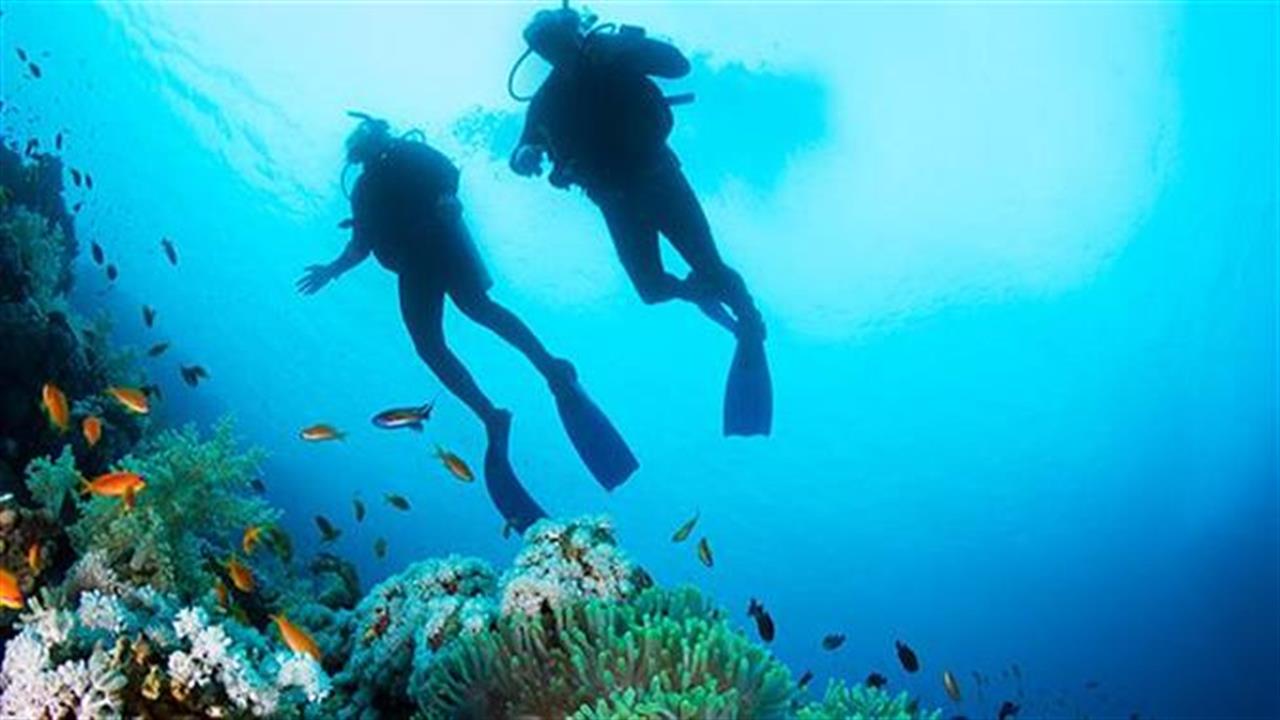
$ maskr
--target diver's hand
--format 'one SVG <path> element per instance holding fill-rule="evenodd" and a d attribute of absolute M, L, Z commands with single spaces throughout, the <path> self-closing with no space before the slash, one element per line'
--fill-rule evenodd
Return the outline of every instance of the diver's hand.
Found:
<path fill-rule="evenodd" d="M 331 265 L 327 264 L 309 265 L 305 270 L 304 276 L 297 281 L 297 288 L 300 293 L 306 295 L 312 295 L 316 293 L 338 276 Z"/>
<path fill-rule="evenodd" d="M 542 172 L 542 161 L 545 151 L 543 146 L 535 144 L 527 144 L 517 147 L 510 160 L 510 166 L 513 171 L 522 177 L 540 176 Z"/>

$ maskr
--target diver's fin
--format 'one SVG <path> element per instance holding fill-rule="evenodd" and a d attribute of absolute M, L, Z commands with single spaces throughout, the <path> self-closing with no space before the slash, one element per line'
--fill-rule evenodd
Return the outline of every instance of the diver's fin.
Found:
<path fill-rule="evenodd" d="M 513 529 L 521 534 L 536 521 L 544 518 L 548 515 L 529 494 L 517 478 L 509 460 L 510 415 L 506 415 L 489 429 L 489 440 L 484 459 L 485 485 L 496 508 Z"/>
<path fill-rule="evenodd" d="M 771 378 L 762 340 L 751 338 L 738 340 L 728 378 L 724 402 L 723 431 L 726 436 L 740 436 L 769 435 L 771 431 L 773 406 Z"/>
<path fill-rule="evenodd" d="M 413 431 L 419 433 L 423 433 L 424 429 L 423 423 L 419 422 L 409 423 L 408 427 Z"/>
<path fill-rule="evenodd" d="M 603 412 L 591 399 L 575 379 L 560 383 L 553 388 L 557 409 L 567 433 L 579 456 L 600 485 L 610 491 L 622 484 L 638 469 L 639 464 L 623 437 Z"/>

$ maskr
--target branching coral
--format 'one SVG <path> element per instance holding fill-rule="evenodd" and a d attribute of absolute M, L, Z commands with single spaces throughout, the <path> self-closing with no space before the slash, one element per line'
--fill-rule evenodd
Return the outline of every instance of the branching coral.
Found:
<path fill-rule="evenodd" d="M 863 685 L 846 686 L 841 680 L 829 685 L 822 701 L 802 707 L 796 715 L 797 720 L 939 720 L 942 714 L 939 710 L 921 711 L 916 700 L 904 692 L 894 695 L 883 690 Z"/>
<path fill-rule="evenodd" d="M 64 291 L 66 286 L 65 258 L 69 255 L 71 244 L 59 226 L 50 223 L 42 216 L 19 206 L 0 223 L 0 247 L 5 248 L 4 262 L 0 262 L 3 273 L 3 300 L 7 301 L 28 298 L 43 316 L 56 311 L 66 312 Z"/>
<path fill-rule="evenodd" d="M 599 718 L 638 702 L 676 710 L 690 717 L 785 718 L 794 692 L 789 673 L 783 665 L 732 627 L 692 589 L 674 592 L 649 590 L 628 602 L 590 600 L 550 606 L 534 617 L 519 613 L 503 617 L 492 631 L 459 638 L 412 678 L 410 690 L 424 718 L 498 718 L 524 716 Z"/>
<path fill-rule="evenodd" d="M 612 526 L 605 517 L 585 517 L 567 522 L 541 520 L 525 533 L 525 547 L 515 559 L 513 567 L 503 578 L 502 611 L 504 615 L 518 612 L 530 616 L 536 615 L 547 605 L 554 607 L 571 601 L 589 599 L 622 600 L 636 592 L 633 567 L 617 546 Z"/>

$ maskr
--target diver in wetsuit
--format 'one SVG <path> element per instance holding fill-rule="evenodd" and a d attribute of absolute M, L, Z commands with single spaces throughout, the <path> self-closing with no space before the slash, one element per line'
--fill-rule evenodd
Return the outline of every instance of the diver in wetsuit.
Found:
<path fill-rule="evenodd" d="M 668 101 L 650 77 L 679 78 L 689 73 L 690 63 L 674 46 L 645 37 L 643 30 L 625 26 L 617 32 L 584 32 L 584 21 L 574 10 L 567 9 L 538 11 L 523 33 L 529 48 L 554 67 L 532 98 L 519 142 L 510 159 L 511 170 L 524 177 L 541 175 L 544 155 L 554 164 L 548 180 L 558 188 L 579 184 L 601 210 L 621 262 L 643 302 L 651 304 L 677 299 L 693 303 L 712 319 L 733 332 L 739 342 L 726 397 L 725 433 L 741 435 L 768 434 L 771 424 L 771 387 L 763 350 L 765 326 L 741 276 L 723 261 L 714 243 L 708 221 L 667 140 L 674 121 Z M 658 234 L 662 233 L 692 269 L 687 278 L 677 278 L 662 266 Z"/>
<path fill-rule="evenodd" d="M 346 140 L 347 162 L 363 167 L 351 195 L 353 236 L 340 256 L 331 263 L 309 266 L 298 283 L 300 293 L 311 295 L 373 254 L 384 267 L 398 275 L 401 313 L 417 352 L 443 384 L 483 422 L 488 440 L 485 465 L 486 482 L 497 507 L 518 531 L 545 515 L 517 481 L 506 457 L 512 413 L 493 404 L 446 343 L 442 323 L 446 294 L 464 315 L 492 331 L 523 353 L 549 383 L 572 437 L 576 429 L 606 443 L 623 442 L 578 386 L 575 369 L 568 361 L 552 356 L 523 321 L 488 295 L 493 282 L 462 219 L 462 209 L 457 197 L 459 171 L 444 155 L 420 141 L 391 136 L 387 122 L 355 113 L 362 121 Z M 579 451 L 590 466 L 592 459 L 575 437 Z M 580 419 L 583 405 L 599 415 Z M 617 453 L 626 449 L 624 444 L 607 448 Z M 586 422 L 584 431 L 572 424 Z"/>

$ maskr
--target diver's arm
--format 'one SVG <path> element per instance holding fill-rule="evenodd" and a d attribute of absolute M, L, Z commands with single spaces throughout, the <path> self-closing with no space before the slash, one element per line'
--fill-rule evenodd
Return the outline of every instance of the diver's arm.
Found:
<path fill-rule="evenodd" d="M 330 282 L 336 279 L 343 274 L 363 262 L 370 255 L 370 246 L 361 238 L 361 233 L 357 230 L 338 258 L 327 264 L 312 265 L 305 268 L 304 276 L 297 281 L 297 288 L 300 293 L 307 295 L 315 294 Z"/>

